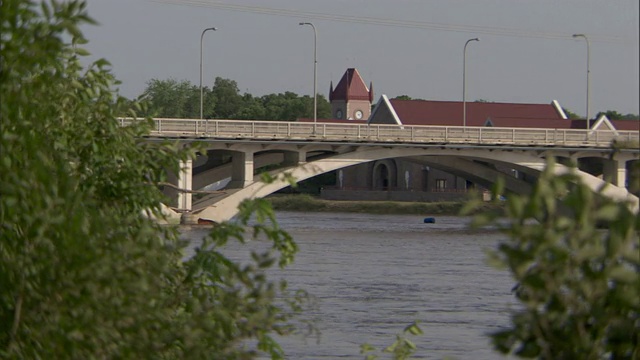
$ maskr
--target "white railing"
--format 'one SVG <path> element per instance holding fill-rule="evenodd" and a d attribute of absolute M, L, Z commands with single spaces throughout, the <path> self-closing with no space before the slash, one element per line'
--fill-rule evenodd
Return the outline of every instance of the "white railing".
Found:
<path fill-rule="evenodd" d="M 151 135 L 166 137 L 260 140 L 299 140 L 322 141 L 363 142 L 444 144 L 457 143 L 476 145 L 557 146 L 568 146 L 608 148 L 614 140 L 630 143 L 636 148 L 640 135 L 638 131 L 583 130 L 571 129 L 515 128 L 480 127 L 430 126 L 367 125 L 355 124 L 318 123 L 270 121 L 182 119 L 156 118 Z M 137 120 L 129 118 L 120 118 L 121 126 L 126 126 Z"/>

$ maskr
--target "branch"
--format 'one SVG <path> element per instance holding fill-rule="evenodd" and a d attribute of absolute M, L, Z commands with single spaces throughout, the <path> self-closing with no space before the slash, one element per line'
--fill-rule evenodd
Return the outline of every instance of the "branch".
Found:
<path fill-rule="evenodd" d="M 222 194 L 226 193 L 226 191 L 218 190 L 209 191 L 203 190 L 190 190 L 182 188 L 179 187 L 173 184 L 166 182 L 160 182 L 158 183 L 148 183 L 148 184 L 156 186 L 166 186 L 174 189 L 178 191 L 179 192 L 185 193 L 200 194 Z"/>

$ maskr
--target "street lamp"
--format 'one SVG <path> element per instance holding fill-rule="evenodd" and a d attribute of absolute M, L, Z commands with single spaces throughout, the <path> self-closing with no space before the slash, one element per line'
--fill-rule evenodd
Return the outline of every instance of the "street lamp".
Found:
<path fill-rule="evenodd" d="M 309 22 L 301 22 L 298 24 L 302 26 L 304 25 L 308 25 L 312 27 L 314 32 L 314 88 L 313 92 L 314 98 L 314 122 L 313 133 L 316 134 L 317 111 L 317 54 L 317 34 L 315 26 Z"/>
<path fill-rule="evenodd" d="M 202 51 L 203 43 L 203 39 L 205 32 L 210 30 L 215 31 L 218 29 L 214 27 L 210 27 L 203 30 L 201 35 L 200 44 L 200 81 L 199 85 L 200 89 L 200 119 L 203 119 L 203 97 L 202 76 L 202 66 L 203 68 L 202 62 L 203 56 Z"/>
<path fill-rule="evenodd" d="M 572 37 L 575 38 L 581 37 L 586 40 L 587 48 L 587 90 L 586 111 L 586 126 L 589 130 L 590 112 L 590 45 L 588 37 L 584 34 L 573 34 Z"/>
<path fill-rule="evenodd" d="M 463 52 L 463 127 L 466 127 L 466 49 L 469 42 L 474 41 L 480 41 L 479 38 L 474 38 L 466 41 Z"/>

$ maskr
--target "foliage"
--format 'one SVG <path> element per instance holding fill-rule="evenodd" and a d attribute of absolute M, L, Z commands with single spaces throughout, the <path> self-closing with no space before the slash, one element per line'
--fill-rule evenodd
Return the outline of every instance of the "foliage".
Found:
<path fill-rule="evenodd" d="M 265 95 L 261 97 L 255 97 L 249 93 L 240 94 L 237 82 L 232 80 L 216 77 L 213 88 L 203 87 L 203 117 L 210 119 L 274 120 L 281 121 L 294 121 L 299 118 L 313 118 L 313 98 L 307 95 L 299 96 L 292 92 Z M 151 79 L 140 98 L 148 103 L 148 111 L 144 115 L 157 117 L 190 118 L 200 118 L 200 91 L 198 87 L 185 80 L 179 82 L 173 79 L 163 80 Z M 318 118 L 330 118 L 330 106 L 327 100 L 320 94 L 317 99 Z"/>
<path fill-rule="evenodd" d="M 198 87 L 192 85 L 187 81 L 177 81 L 173 79 L 162 81 L 152 79 L 147 83 L 147 87 L 141 97 L 148 102 L 149 113 L 144 115 L 151 115 L 154 113 L 162 114 L 161 117 L 174 118 L 199 118 L 200 93 Z M 211 111 L 212 106 L 215 106 L 215 100 L 207 93 L 207 112 Z"/>
<path fill-rule="evenodd" d="M 530 196 L 510 195 L 507 200 L 506 215 L 509 220 L 507 224 L 489 216 L 476 216 L 475 223 L 480 226 L 492 223 L 509 235 L 510 240 L 500 243 L 498 250 L 490 253 L 490 260 L 494 265 L 507 268 L 517 282 L 515 293 L 522 306 L 512 314 L 511 327 L 492 334 L 493 343 L 498 351 L 528 358 L 559 359 L 638 359 L 640 355 L 640 285 L 640 270 L 639 247 L 640 216 L 632 212 L 627 203 L 617 203 L 594 193 L 573 175 L 555 176 L 552 171 L 554 164 L 551 159 Z"/>
<path fill-rule="evenodd" d="M 415 344 L 406 336 L 411 335 L 422 335 L 423 333 L 417 323 L 413 323 L 404 328 L 402 335 L 397 335 L 395 342 L 381 351 L 392 355 L 392 359 L 397 360 L 402 360 L 409 359 L 415 352 L 417 348 Z M 379 358 L 379 356 L 375 354 L 376 350 L 373 346 L 366 344 L 361 345 L 361 354 L 365 354 L 365 360 L 375 360 Z"/>
<path fill-rule="evenodd" d="M 598 113 L 595 118 L 597 119 L 601 116 L 603 115 L 607 116 L 608 119 L 613 120 L 636 120 L 640 119 L 640 115 L 636 114 L 629 113 L 627 114 L 622 114 L 616 111 L 612 110 L 606 110 L 608 111 L 600 112 Z"/>
<path fill-rule="evenodd" d="M 597 113 L 593 119 L 599 119 L 603 115 L 607 116 L 608 120 L 636 120 L 640 119 L 640 115 L 631 113 L 622 114 L 614 110 L 609 110 L 603 111 Z M 569 119 L 584 119 L 584 117 L 577 114 L 563 107 L 563 110 Z"/>
<path fill-rule="evenodd" d="M 431 215 L 448 215 L 453 216 L 458 215 L 466 203 L 462 201 L 458 202 L 404 202 L 382 201 L 348 201 L 326 200 L 305 194 L 285 195 L 278 194 L 267 197 L 267 199 L 276 210 L 291 211 L 318 212 L 347 212 L 377 214 L 413 214 L 422 216 Z M 484 202 L 475 209 L 473 213 L 494 212 L 499 212 L 505 204 L 501 203 L 492 204 Z"/>
<path fill-rule="evenodd" d="M 419 98 L 412 98 L 411 96 L 407 95 L 400 95 L 398 96 L 397 96 L 393 99 L 404 100 L 411 100 L 422 101 L 425 99 Z M 373 107 L 375 104 L 372 105 L 372 106 Z"/>
<path fill-rule="evenodd" d="M 166 169 L 177 170 L 177 164 L 195 153 L 172 144 L 156 144 L 140 140 L 148 131 L 152 122 L 144 120 L 123 129 L 116 118 L 130 103 L 110 90 L 115 82 L 104 59 L 84 70 L 77 57 L 88 53 L 80 46 L 86 42 L 79 30 L 81 24 L 94 22 L 86 14 L 84 1 L 48 2 L 37 3 L 21 0 L 3 0 L 1 13 L 0 132 L 0 349 L 1 358 L 249 358 L 261 353 L 282 359 L 283 353 L 270 335 L 292 332 L 291 317 L 301 309 L 304 293 L 287 296 L 286 284 L 268 282 L 263 271 L 277 262 L 283 266 L 291 262 L 297 249 L 290 236 L 276 225 L 270 207 L 264 201 L 244 202 L 238 221 L 214 228 L 192 259 L 184 261 L 177 229 L 159 226 L 152 218 L 161 216 L 162 195 L 155 184 L 165 181 Z M 262 253 L 253 253 L 249 263 L 241 266 L 224 257 L 222 246 L 228 241 L 255 237 L 273 240 L 273 247 Z M 257 222 L 248 223 L 252 212 Z"/>
<path fill-rule="evenodd" d="M 228 79 L 224 79 L 220 77 L 216 77 L 211 93 L 215 101 L 214 113 L 212 115 L 214 118 L 233 119 L 242 107 L 242 98 L 239 92 L 237 82 Z"/>
<path fill-rule="evenodd" d="M 564 112 L 568 119 L 583 119 L 583 117 L 582 117 L 576 113 L 575 113 L 570 110 L 566 108 L 563 108 L 563 112 Z"/>

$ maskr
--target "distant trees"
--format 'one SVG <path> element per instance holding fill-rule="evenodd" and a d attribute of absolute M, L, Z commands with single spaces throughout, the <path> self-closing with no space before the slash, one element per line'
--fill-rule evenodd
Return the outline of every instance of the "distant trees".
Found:
<path fill-rule="evenodd" d="M 596 119 L 603 115 L 607 116 L 608 119 L 613 120 L 635 120 L 640 119 L 640 115 L 636 114 L 629 113 L 624 115 L 616 111 L 612 110 L 606 110 L 608 111 L 600 112 L 596 115 Z"/>
<path fill-rule="evenodd" d="M 261 97 L 255 97 L 249 93 L 241 94 L 236 81 L 219 77 L 216 77 L 213 88 L 203 87 L 203 119 L 231 119 L 293 121 L 299 118 L 313 118 L 313 97 L 306 95 L 300 96 L 292 92 L 265 95 Z M 163 80 L 153 79 L 148 82 L 145 90 L 140 97 L 148 105 L 144 115 L 157 117 L 200 118 L 200 88 L 186 80 L 178 81 L 171 79 Z M 326 98 L 319 94 L 317 100 L 318 118 L 331 118 L 330 106 Z"/>
<path fill-rule="evenodd" d="M 413 100 L 410 96 L 406 95 L 400 95 L 396 97 L 393 99 L 402 100 Z"/>
<path fill-rule="evenodd" d="M 256 97 L 248 93 L 241 94 L 237 82 L 233 80 L 220 77 L 215 77 L 213 88 L 203 87 L 203 119 L 233 119 L 256 120 L 293 121 L 299 118 L 313 118 L 313 98 L 307 94 L 302 96 L 289 91 L 282 93 L 274 93 Z M 200 118 L 200 88 L 186 80 L 179 81 L 170 78 L 165 80 L 153 79 L 147 82 L 146 88 L 138 99 L 146 102 L 147 106 L 140 114 L 145 116 L 175 118 Z M 331 107 L 327 99 L 322 95 L 317 96 L 318 119 L 331 118 Z M 637 114 L 622 114 L 613 110 L 608 110 L 597 114 L 595 119 L 604 114 L 611 120 L 631 120 L 640 118 Z M 562 108 L 569 119 L 578 119 L 585 118 L 568 109 Z M 400 95 L 393 98 L 400 100 L 423 100 L 404 95 Z M 493 101 L 478 98 L 475 102 L 486 103 Z"/>
<path fill-rule="evenodd" d="M 198 87 L 191 84 L 187 81 L 177 81 L 174 79 L 162 80 L 152 79 L 147 83 L 147 87 L 140 99 L 148 101 L 148 107 L 149 115 L 155 113 L 161 117 L 180 118 L 199 117 L 199 91 Z"/>
<path fill-rule="evenodd" d="M 583 117 L 577 114 L 566 108 L 562 108 L 563 112 L 564 112 L 568 119 L 579 119 L 583 118 Z"/>
<path fill-rule="evenodd" d="M 631 113 L 625 114 L 624 115 L 614 110 L 608 110 L 603 112 L 599 112 L 595 115 L 594 119 L 598 119 L 601 115 L 605 115 L 608 119 L 613 120 L 635 120 L 640 119 L 640 115 Z M 579 115 L 563 107 L 563 110 L 569 119 L 584 119 L 584 116 Z"/>

